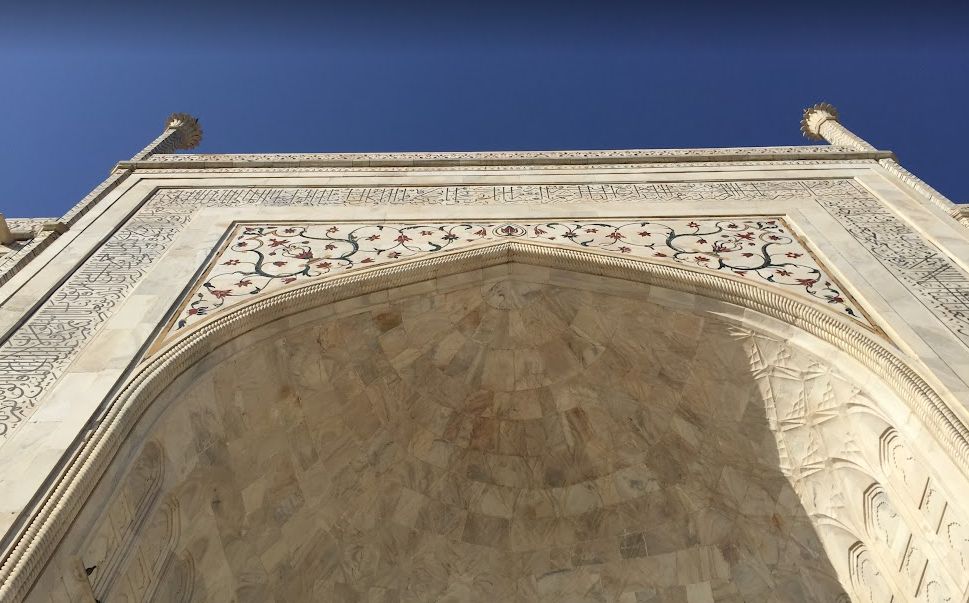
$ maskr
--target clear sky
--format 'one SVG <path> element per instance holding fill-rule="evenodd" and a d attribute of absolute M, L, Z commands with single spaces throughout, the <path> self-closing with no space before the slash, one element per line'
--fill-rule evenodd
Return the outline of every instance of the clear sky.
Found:
<path fill-rule="evenodd" d="M 116 161 L 130 157 L 160 132 L 165 116 L 176 110 L 199 116 L 205 133 L 199 152 L 266 152 L 644 148 L 804 144 L 797 127 L 802 108 L 823 99 L 838 106 L 845 125 L 878 147 L 895 151 L 904 165 L 957 202 L 969 201 L 969 171 L 962 153 L 969 129 L 969 3 L 917 2 L 678 3 L 662 2 L 352 2 L 158 2 L 111 4 L 0 1 L 0 211 L 9 216 L 60 216 L 105 177 Z"/>

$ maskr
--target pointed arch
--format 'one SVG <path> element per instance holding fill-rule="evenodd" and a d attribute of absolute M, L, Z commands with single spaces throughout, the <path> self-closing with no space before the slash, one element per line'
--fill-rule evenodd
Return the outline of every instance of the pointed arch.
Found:
<path fill-rule="evenodd" d="M 125 384 L 107 406 L 101 421 L 80 447 L 46 499 L 41 502 L 0 568 L 0 596 L 17 599 L 26 593 L 93 488 L 146 409 L 175 380 L 211 354 L 245 334 L 323 306 L 388 290 L 414 286 L 417 292 L 423 283 L 511 264 L 517 264 L 604 277 L 695 296 L 697 312 L 718 312 L 728 305 L 740 310 L 731 319 L 756 329 L 768 328 L 771 320 L 789 327 L 792 333 L 822 342 L 854 358 L 898 394 L 934 433 L 953 460 L 969 467 L 969 432 L 954 411 L 908 363 L 869 332 L 813 304 L 760 285 L 727 276 L 640 259 L 635 260 L 587 251 L 516 241 L 510 241 L 368 269 L 282 291 L 237 306 L 169 342 L 134 370 Z"/>

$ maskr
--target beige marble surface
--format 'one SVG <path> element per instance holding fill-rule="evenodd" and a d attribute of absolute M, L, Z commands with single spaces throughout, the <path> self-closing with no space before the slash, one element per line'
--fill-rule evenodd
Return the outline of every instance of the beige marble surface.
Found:
<path fill-rule="evenodd" d="M 868 312 L 889 343 L 945 397 L 955 415 L 965 420 L 969 401 L 969 357 L 965 346 L 925 305 L 825 209 L 813 201 L 753 200 L 738 198 L 684 202 L 607 203 L 592 201 L 563 205 L 414 206 L 296 207 L 230 207 L 203 209 L 189 218 L 185 231 L 174 239 L 173 245 L 118 304 L 59 377 L 42 388 L 40 409 L 0 449 L 0 529 L 16 528 L 36 494 L 120 383 L 178 302 L 182 290 L 205 265 L 207 258 L 234 220 L 422 220 L 447 215 L 447 219 L 524 219 L 566 217 L 782 215 Z M 756 182 L 789 179 L 851 178 L 865 188 L 899 220 L 964 270 L 969 262 L 967 232 L 934 207 L 925 205 L 877 164 L 830 161 L 784 163 L 644 166 L 535 166 L 371 169 L 331 168 L 253 168 L 193 170 L 192 164 L 162 170 L 138 169 L 26 269 L 0 288 L 0 328 L 16 337 L 23 318 L 92 253 L 96 252 L 111 233 L 160 189 L 239 187 L 410 186 L 511 186 L 519 184 L 636 182 L 654 184 L 719 181 Z M 961 473 L 918 419 L 884 401 L 894 394 L 879 390 L 879 403 L 906 438 L 918 442 L 916 454 L 931 461 L 941 475 Z M 165 584 L 179 584 L 208 568 L 185 547 L 176 554 L 140 562 L 145 575 L 175 576 Z M 857 567 L 876 567 L 885 576 L 884 556 L 872 544 L 856 555 Z M 705 598 L 705 586 L 677 582 L 676 590 L 660 596 Z M 487 378 L 497 381 L 506 369 L 518 369 L 514 359 L 489 360 Z M 933 548 L 948 538 L 922 526 Z M 937 580 L 955 593 L 963 587 L 956 580 L 946 577 Z M 907 593 L 911 589 L 906 577 L 888 588 Z M 222 579 L 229 589 L 239 571 L 224 570 Z M 891 389 L 866 377 L 866 387 Z M 183 548 L 186 530 L 193 518 L 175 539 Z M 172 518 L 185 513 L 184 505 L 168 512 Z M 502 531 L 473 526 L 470 533 Z M 528 358 L 523 356 L 523 379 L 528 378 Z M 948 500 L 969 500 L 949 493 Z M 922 512 L 917 500 L 912 513 Z"/>
<path fill-rule="evenodd" d="M 446 293 L 408 298 L 281 334 L 216 366 L 183 390 L 149 436 L 166 455 L 166 484 L 158 499 L 176 500 L 180 535 L 167 553 L 174 559 L 192 558 L 195 578 L 192 601 L 690 601 L 832 601 L 842 590 L 811 522 L 779 466 L 777 446 L 742 341 L 725 323 L 592 291 L 505 279 L 474 284 Z M 110 600 L 135 600 L 150 590 L 124 569 L 105 579 L 112 549 L 93 536 L 80 556 L 98 595 Z"/>
<path fill-rule="evenodd" d="M 931 593 L 966 594 L 963 547 L 969 545 L 964 505 L 966 486 L 955 468 L 920 461 L 932 448 L 884 385 L 811 339 L 761 320 L 763 331 L 740 326 L 748 311 L 691 295 L 586 275 L 512 264 L 447 277 L 328 305 L 253 330 L 196 365 L 153 402 L 70 530 L 28 600 L 283 601 L 571 600 L 580 601 L 833 601 L 846 589 L 854 601 L 889 592 L 901 600 Z M 898 570 L 894 556 L 913 560 Z"/>

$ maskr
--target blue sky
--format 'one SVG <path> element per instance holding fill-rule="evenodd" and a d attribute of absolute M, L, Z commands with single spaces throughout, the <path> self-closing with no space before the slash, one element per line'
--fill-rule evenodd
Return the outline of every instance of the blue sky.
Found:
<path fill-rule="evenodd" d="M 39 0 L 22 7 L 0 6 L 0 160 L 0 210 L 8 216 L 59 216 L 102 180 L 116 161 L 130 157 L 160 132 L 164 117 L 176 110 L 200 116 L 205 135 L 198 152 L 264 152 L 643 148 L 804 144 L 797 127 L 801 109 L 823 99 L 840 108 L 844 124 L 880 148 L 894 149 L 903 164 L 957 202 L 969 201 L 969 177 L 959 149 L 969 135 L 969 9 L 957 3 L 761 3 L 683 3 L 671 8 L 648 2 L 418 3 L 410 2 L 230 3 L 58 4 Z"/>

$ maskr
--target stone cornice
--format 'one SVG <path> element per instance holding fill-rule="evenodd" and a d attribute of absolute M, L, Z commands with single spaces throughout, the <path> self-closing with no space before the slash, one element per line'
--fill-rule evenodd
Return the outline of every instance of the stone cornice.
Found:
<path fill-rule="evenodd" d="M 435 152 L 363 153 L 198 154 L 156 154 L 142 160 L 122 161 L 116 167 L 120 169 L 163 169 L 249 167 L 369 167 L 422 166 L 555 165 L 669 163 L 705 161 L 719 162 L 811 159 L 844 160 L 867 159 L 877 160 L 895 157 L 891 151 L 861 151 L 848 147 L 812 146 L 669 149 L 574 151 Z"/>
<path fill-rule="evenodd" d="M 950 213 L 959 223 L 968 228 L 969 228 L 969 205 L 957 205 Z"/>

